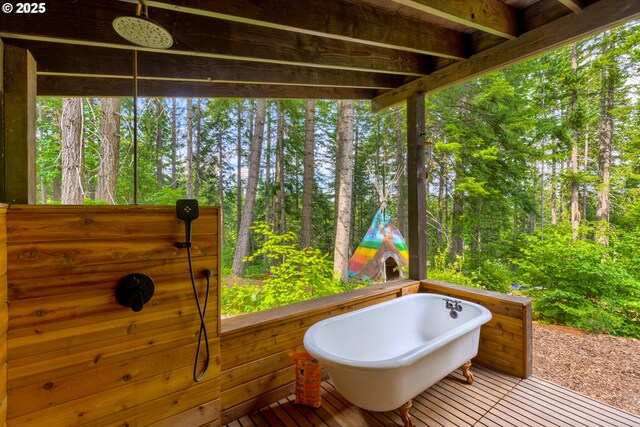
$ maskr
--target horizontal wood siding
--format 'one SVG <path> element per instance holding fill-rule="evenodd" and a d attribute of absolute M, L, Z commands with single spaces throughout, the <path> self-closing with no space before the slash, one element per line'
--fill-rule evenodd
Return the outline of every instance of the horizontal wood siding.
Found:
<path fill-rule="evenodd" d="M 291 355 L 296 352 L 304 350 L 303 343 L 304 334 L 309 327 L 320 320 L 418 291 L 418 281 L 400 280 L 379 285 L 262 312 L 222 320 L 221 350 L 222 354 L 221 399 L 223 423 L 228 423 L 253 411 L 277 401 L 292 393 L 295 377 Z"/>
<path fill-rule="evenodd" d="M 421 292 L 435 293 L 474 302 L 484 306 L 492 312 L 492 319 L 481 327 L 479 350 L 474 362 L 490 367 L 494 370 L 522 378 L 528 378 L 532 372 L 531 362 L 532 358 L 532 313 L 531 302 L 528 298 L 513 296 L 431 280 L 421 281 Z"/>
<path fill-rule="evenodd" d="M 0 426 L 6 426 L 7 418 L 7 333 L 8 316 L 7 295 L 7 233 L 6 220 L 7 204 L 0 204 Z M 2 51 L 2 45 L 0 42 L 0 52 Z M 0 62 L 0 69 L 2 67 Z"/>
<path fill-rule="evenodd" d="M 188 425 L 219 424 L 220 410 L 219 267 L 219 213 L 216 207 L 200 207 L 200 218 L 193 222 L 193 256 L 195 276 L 202 300 L 206 283 L 202 273 L 205 267 L 213 271 L 207 316 L 207 327 L 213 360 L 203 382 L 196 384 L 192 377 L 199 322 L 189 275 L 186 250 L 176 248 L 173 243 L 184 240 L 184 223 L 176 218 L 174 207 L 142 206 L 55 206 L 11 205 L 6 215 L 7 225 L 8 343 L 7 412 L 9 426 L 95 425 L 106 426 Z M 140 313 L 118 305 L 113 294 L 120 278 L 132 273 L 145 273 L 155 281 L 155 294 Z"/>

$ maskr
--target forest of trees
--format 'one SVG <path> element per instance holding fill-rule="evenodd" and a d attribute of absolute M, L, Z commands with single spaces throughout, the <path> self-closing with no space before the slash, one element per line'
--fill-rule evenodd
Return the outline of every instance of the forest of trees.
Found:
<path fill-rule="evenodd" d="M 427 97 L 427 140 L 433 144 L 427 166 L 428 277 L 503 292 L 518 288 L 533 298 L 537 318 L 604 332 L 640 337 L 640 104 L 637 78 L 640 66 L 640 32 L 633 23 Z M 405 170 L 406 112 L 401 107 L 374 115 L 365 101 L 197 99 L 141 99 L 138 103 L 138 203 L 173 204 L 178 198 L 195 197 L 203 204 L 223 206 L 223 275 L 249 279 L 229 281 L 223 297 L 230 315 L 335 292 L 365 284 L 346 282 L 346 262 L 363 236 L 381 202 L 373 181 L 395 189 L 387 204 L 398 229 L 407 237 Z M 38 202 L 127 204 L 133 202 L 133 103 L 131 99 L 41 99 L 38 104 Z M 317 280 L 304 280 L 311 273 Z"/>

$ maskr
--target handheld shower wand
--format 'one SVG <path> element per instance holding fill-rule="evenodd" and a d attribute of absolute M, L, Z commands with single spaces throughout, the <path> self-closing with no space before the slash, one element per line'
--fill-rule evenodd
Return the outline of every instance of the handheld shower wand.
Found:
<path fill-rule="evenodd" d="M 194 382 L 200 382 L 203 378 L 208 368 L 210 361 L 210 355 L 208 338 L 205 320 L 206 311 L 208 303 L 210 286 L 210 281 L 213 274 L 211 270 L 207 269 L 203 271 L 207 283 L 204 304 L 201 306 L 196 287 L 191 255 L 192 221 L 198 218 L 199 214 L 199 207 L 197 199 L 182 199 L 176 201 L 176 210 L 177 218 L 185 222 L 185 242 L 176 242 L 176 247 L 182 249 L 186 247 L 187 251 L 190 277 L 195 300 L 200 320 L 200 328 L 198 336 L 198 343 L 194 363 L 193 376 Z M 204 337 L 206 356 L 202 370 L 198 374 L 198 367 L 201 345 Z"/>
<path fill-rule="evenodd" d="M 177 242 L 175 247 L 182 248 L 191 248 L 191 229 L 192 221 L 199 217 L 199 207 L 197 199 L 181 199 L 176 201 L 176 210 L 177 218 L 185 222 L 185 242 Z"/>

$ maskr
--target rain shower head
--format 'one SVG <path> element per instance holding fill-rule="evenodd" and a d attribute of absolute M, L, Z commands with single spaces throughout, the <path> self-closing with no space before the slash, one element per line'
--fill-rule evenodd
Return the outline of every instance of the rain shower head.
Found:
<path fill-rule="evenodd" d="M 137 7 L 137 12 L 135 16 L 123 16 L 115 18 L 113 22 L 113 26 L 116 32 L 123 38 L 132 43 L 143 47 L 165 49 L 171 47 L 173 43 L 172 36 L 168 31 L 158 24 L 148 19 L 148 9 L 145 4 L 145 12 L 142 13 L 143 2 L 141 0 Z"/>

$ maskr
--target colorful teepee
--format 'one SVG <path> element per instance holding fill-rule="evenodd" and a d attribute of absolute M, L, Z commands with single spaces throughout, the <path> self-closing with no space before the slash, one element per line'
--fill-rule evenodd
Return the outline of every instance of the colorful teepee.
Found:
<path fill-rule="evenodd" d="M 373 281 L 387 281 L 390 271 L 398 271 L 397 275 L 401 277 L 402 273 L 396 267 L 408 265 L 408 251 L 406 243 L 399 230 L 395 228 L 391 220 L 391 216 L 386 214 L 385 209 L 383 208 L 377 211 L 366 234 L 349 261 L 348 266 L 348 276 Z"/>

